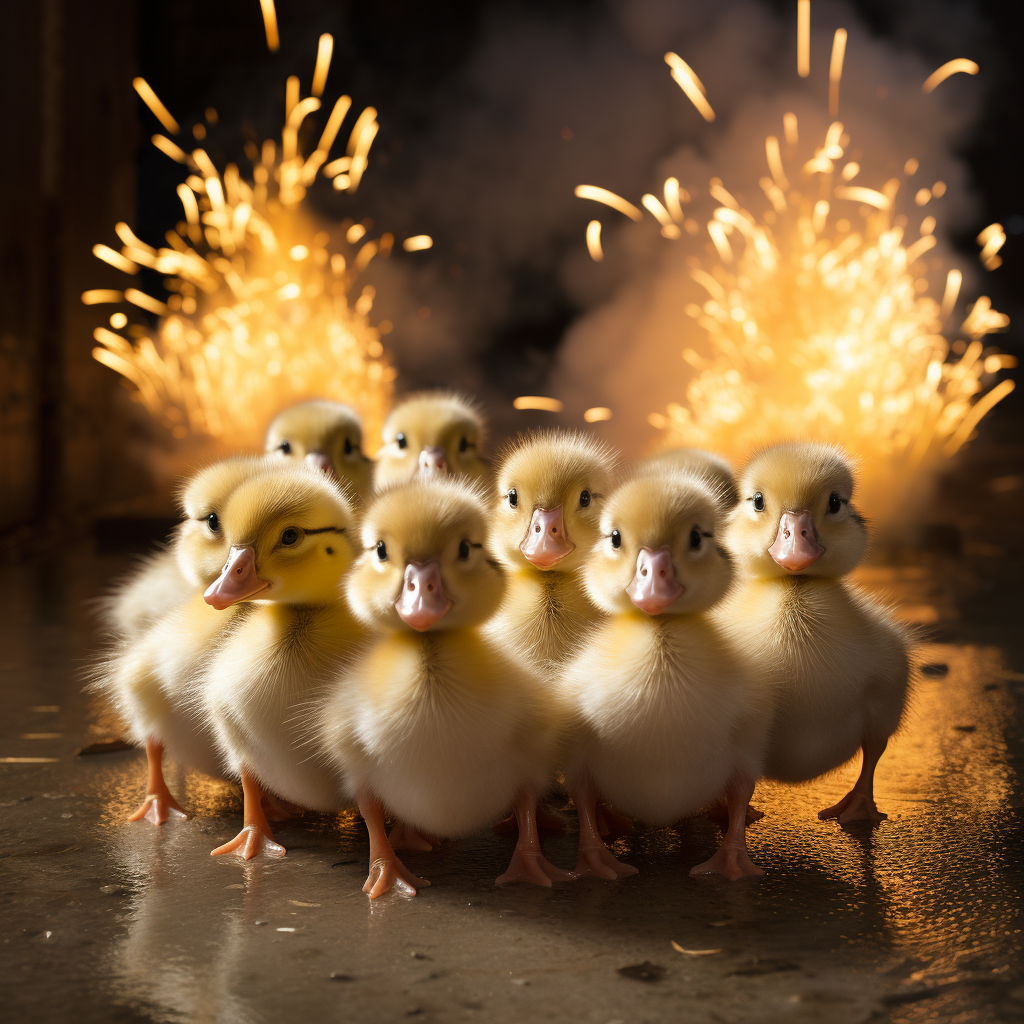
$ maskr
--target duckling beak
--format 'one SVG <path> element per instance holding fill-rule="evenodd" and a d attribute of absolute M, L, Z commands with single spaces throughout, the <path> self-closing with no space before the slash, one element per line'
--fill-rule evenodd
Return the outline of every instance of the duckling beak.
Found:
<path fill-rule="evenodd" d="M 406 565 L 401 595 L 395 603 L 395 609 L 402 620 L 418 631 L 424 632 L 441 619 L 452 608 L 452 603 L 444 591 L 440 571 L 436 561 L 424 563 L 411 562 Z"/>
<path fill-rule="evenodd" d="M 218 578 L 204 593 L 205 602 L 218 610 L 223 610 L 238 602 L 252 597 L 268 587 L 269 583 L 259 578 L 256 571 L 255 551 L 252 547 L 232 547 L 228 560 Z"/>
<path fill-rule="evenodd" d="M 635 574 L 626 591 L 634 605 L 650 615 L 660 614 L 683 594 L 684 589 L 677 579 L 668 546 L 655 550 L 645 547 L 641 548 L 638 554 Z"/>
<path fill-rule="evenodd" d="M 813 519 L 810 513 L 787 511 L 782 514 L 776 538 L 768 552 L 775 561 L 786 570 L 792 572 L 799 572 L 813 564 L 825 551 L 818 541 Z"/>
<path fill-rule="evenodd" d="M 324 473 L 329 477 L 335 477 L 336 475 L 333 463 L 329 456 L 322 452 L 318 451 L 310 451 L 305 457 L 306 464 Z"/>
<path fill-rule="evenodd" d="M 569 541 L 566 535 L 561 506 L 551 509 L 535 509 L 526 535 L 519 548 L 529 561 L 536 566 L 543 569 L 551 568 L 574 550 L 575 544 Z"/>
<path fill-rule="evenodd" d="M 424 446 L 420 453 L 418 463 L 418 472 L 423 475 L 444 475 L 449 472 L 444 449 L 437 446 Z"/>

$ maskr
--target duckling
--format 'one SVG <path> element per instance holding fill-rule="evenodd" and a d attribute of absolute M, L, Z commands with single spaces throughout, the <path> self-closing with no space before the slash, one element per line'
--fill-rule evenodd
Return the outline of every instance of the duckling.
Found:
<path fill-rule="evenodd" d="M 721 611 L 721 620 L 752 665 L 756 666 L 777 696 L 765 763 L 766 776 L 793 783 L 813 779 L 846 763 L 861 749 L 863 767 L 853 789 L 835 805 L 820 811 L 820 819 L 879 821 L 887 817 L 876 808 L 873 792 L 874 769 L 902 718 L 908 696 L 912 652 L 911 635 L 882 607 L 861 593 L 846 579 L 864 555 L 867 542 L 867 524 L 853 504 L 854 478 L 851 462 L 839 448 L 817 443 L 791 443 L 770 447 L 752 459 L 740 477 L 740 502 L 730 518 L 726 538 L 746 578 Z"/>
<path fill-rule="evenodd" d="M 597 621 L 599 614 L 579 585 L 575 575 L 598 536 L 600 514 L 615 463 L 611 448 L 583 433 L 554 430 L 519 439 L 504 456 L 496 474 L 498 502 L 491 521 L 497 553 L 510 570 L 508 593 L 499 611 L 487 626 L 488 635 L 543 674 L 550 675 L 574 653 L 588 629 Z"/>
<path fill-rule="evenodd" d="M 373 463 L 362 451 L 362 426 L 357 413 L 347 405 L 327 400 L 311 400 L 293 406 L 279 413 L 270 424 L 265 441 L 265 452 L 306 462 L 350 485 L 355 496 L 361 501 L 365 501 L 372 487 Z"/>
<path fill-rule="evenodd" d="M 338 484 L 310 466 L 281 463 L 263 478 L 242 484 L 231 496 L 225 509 L 224 526 L 229 553 L 221 575 L 203 594 L 207 604 L 221 612 L 247 606 L 206 666 L 197 688 L 228 771 L 241 780 L 244 804 L 242 829 L 234 839 L 212 851 L 213 856 L 237 852 L 249 860 L 261 852 L 281 856 L 286 851 L 274 838 L 260 803 L 268 791 L 304 808 L 329 812 L 339 807 L 340 781 L 331 767 L 317 759 L 308 722 L 319 691 L 341 668 L 362 634 L 341 598 L 340 583 L 352 560 L 353 508 Z"/>
<path fill-rule="evenodd" d="M 382 446 L 376 456 L 375 485 L 378 490 L 394 483 L 408 481 L 417 476 L 452 474 L 473 481 L 489 479 L 490 467 L 480 453 L 485 437 L 485 425 L 482 413 L 475 403 L 456 393 L 437 391 L 414 394 L 405 399 L 391 411 L 382 428 Z"/>
<path fill-rule="evenodd" d="M 325 704 L 320 736 L 354 795 L 370 835 L 370 870 L 364 889 L 372 899 L 396 886 L 409 895 L 428 883 L 412 874 L 400 861 L 385 832 L 385 812 L 395 815 L 407 829 L 442 837 L 462 836 L 490 823 L 514 807 L 520 831 L 511 864 L 496 882 L 529 881 L 545 886 L 571 877 L 544 859 L 536 827 L 536 804 L 553 778 L 558 711 L 536 676 L 485 640 L 479 627 L 501 603 L 505 572 L 487 550 L 487 505 L 482 493 L 458 481 L 437 477 L 394 486 L 380 495 L 367 511 L 362 530 L 363 549 L 346 584 L 346 596 L 357 618 L 380 635 L 368 652 L 337 682 Z"/>
<path fill-rule="evenodd" d="M 185 812 L 169 790 L 163 776 L 162 764 L 165 751 L 186 767 L 210 775 L 220 775 L 220 761 L 207 721 L 194 715 L 194 675 L 232 618 L 216 614 L 202 599 L 202 589 L 216 579 L 228 549 L 223 523 L 225 505 L 233 490 L 243 482 L 259 477 L 268 464 L 263 458 L 241 457 L 221 461 L 197 473 L 182 491 L 181 504 L 186 518 L 178 529 L 173 548 L 160 557 L 179 573 L 178 593 L 172 607 L 164 608 L 147 627 L 140 626 L 137 635 L 122 639 L 109 658 L 96 669 L 92 687 L 112 702 L 126 726 L 128 738 L 146 749 L 148 767 L 147 798 L 129 820 L 147 819 L 161 825 L 171 816 L 186 817 Z M 155 581 L 157 588 L 166 576 L 166 565 L 141 575 L 132 586 L 139 604 L 149 604 L 152 612 L 161 602 L 170 605 L 167 593 L 150 602 L 145 583 Z"/>
<path fill-rule="evenodd" d="M 764 873 L 749 858 L 745 839 L 746 807 L 760 772 L 771 706 L 709 610 L 725 596 L 733 578 L 732 560 L 716 539 L 721 513 L 716 490 L 698 475 L 648 468 L 612 492 L 600 519 L 601 539 L 594 545 L 581 574 L 589 598 L 608 616 L 566 668 L 558 684 L 572 722 L 567 734 L 565 777 L 580 819 L 579 859 L 574 873 L 615 880 L 637 872 L 616 859 L 601 840 L 595 817 L 599 797 L 616 809 L 651 825 L 668 825 L 725 796 L 730 820 L 720 849 L 711 859 L 693 868 L 690 874 L 717 871 L 732 879 Z"/>
<path fill-rule="evenodd" d="M 724 458 L 716 453 L 696 448 L 683 447 L 662 449 L 643 459 L 642 464 L 646 466 L 666 468 L 695 473 L 703 477 L 720 495 L 726 507 L 730 509 L 738 502 L 738 494 L 732 465 Z"/>

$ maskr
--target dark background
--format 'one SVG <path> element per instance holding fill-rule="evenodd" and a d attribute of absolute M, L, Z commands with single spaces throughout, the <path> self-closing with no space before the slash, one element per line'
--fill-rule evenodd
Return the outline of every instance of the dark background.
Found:
<path fill-rule="evenodd" d="M 84 288 L 105 285 L 90 251 L 95 241 L 110 239 L 113 222 L 125 218 L 144 237 L 159 237 L 179 216 L 173 188 L 180 170 L 148 144 L 156 124 L 130 87 L 132 76 L 143 75 L 184 125 L 199 120 L 208 105 L 218 109 L 219 123 L 204 143 L 217 163 L 240 157 L 244 136 L 276 133 L 286 74 L 308 73 L 318 34 L 329 30 L 336 40 L 328 95 L 349 92 L 357 109 L 374 104 L 382 127 L 373 149 L 366 201 L 372 206 L 416 175 L 414 140 L 427 136 L 437 116 L 437 101 L 472 54 L 486 12 L 498 5 L 478 2 L 435 4 L 390 0 L 362 3 L 321 0 L 280 0 L 277 9 L 283 45 L 279 54 L 268 53 L 257 0 L 89 0 L 43 0 L 30 4 L 3 3 L 0 36 L 0 96 L 5 142 L 2 175 L 2 273 L 0 277 L 0 550 L 13 557 L 88 528 L 98 516 L 125 516 L 164 506 L 146 464 L 152 429 L 128 402 L 116 376 L 89 355 L 96 315 L 77 301 Z M 982 50 L 987 101 L 984 115 L 963 148 L 981 205 L 977 225 L 998 221 L 1008 228 L 1003 267 L 984 281 L 995 307 L 1020 320 L 1022 202 L 1019 182 L 1024 94 L 1017 28 L 1018 4 L 991 1 L 960 5 L 971 17 L 973 35 L 962 51 L 949 52 L 948 31 L 932 39 L 923 5 L 863 0 L 853 4 L 873 33 L 909 43 L 937 64 Z M 523 267 L 509 270 L 511 302 L 477 347 L 474 373 L 505 397 L 541 388 L 563 332 L 578 312 L 556 282 Z M 520 1 L 508 6 L 582 28 L 603 6 L 586 0 Z M 987 433 L 1010 436 L 1019 430 L 1019 403 L 1013 395 L 982 427 Z M 436 241 L 434 259 L 447 260 L 459 240 L 445 235 L 443 225 L 429 225 Z M 955 241 L 965 254 L 976 255 L 973 230 Z M 795 2 L 763 0 L 795 21 Z M 998 343 L 1013 353 L 1019 349 L 1017 326 Z M 399 367 L 401 387 L 408 390 L 421 382 Z"/>

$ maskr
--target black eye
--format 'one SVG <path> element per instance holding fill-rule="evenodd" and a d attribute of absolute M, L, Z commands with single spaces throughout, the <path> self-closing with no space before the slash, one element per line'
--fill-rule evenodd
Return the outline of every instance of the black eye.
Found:
<path fill-rule="evenodd" d="M 841 507 L 841 499 L 837 492 L 832 492 L 829 497 L 828 504 L 828 512 L 832 514 L 838 513 Z"/>
<path fill-rule="evenodd" d="M 469 558 L 470 550 L 470 544 L 468 540 L 464 539 L 460 542 L 459 551 L 459 560 L 466 560 Z"/>
<path fill-rule="evenodd" d="M 348 455 L 352 454 L 353 450 L 353 445 L 351 440 L 346 437 L 344 443 L 344 454 Z"/>
<path fill-rule="evenodd" d="M 213 533 L 217 533 L 220 527 L 218 514 L 214 513 L 210 513 L 205 519 L 209 528 Z"/>
<path fill-rule="evenodd" d="M 762 492 L 758 491 L 753 495 L 753 506 L 755 510 L 759 512 L 765 510 L 765 501 Z"/>
<path fill-rule="evenodd" d="M 617 549 L 621 547 L 622 539 L 620 531 L 616 529 L 611 532 L 611 541 L 613 548 Z"/>
<path fill-rule="evenodd" d="M 278 450 L 287 455 L 291 453 L 291 445 L 289 441 L 285 440 L 278 446 Z"/>
<path fill-rule="evenodd" d="M 286 546 L 294 545 L 299 540 L 299 534 L 297 530 L 293 528 L 286 528 L 281 535 L 281 543 Z"/>
<path fill-rule="evenodd" d="M 580 493 L 579 503 L 580 507 L 586 508 L 591 504 L 591 493 L 585 489 Z"/>
<path fill-rule="evenodd" d="M 408 446 L 408 442 L 406 437 L 404 433 L 399 433 L 396 438 L 397 443 L 399 448 L 405 450 Z"/>
<path fill-rule="evenodd" d="M 510 506 L 514 508 L 517 507 L 518 499 L 517 490 L 514 488 L 508 492 L 507 496 Z"/>
<path fill-rule="evenodd" d="M 694 528 L 690 533 L 689 544 L 691 550 L 695 550 L 701 547 L 701 534 L 698 528 Z"/>
<path fill-rule="evenodd" d="M 380 561 L 386 561 L 388 556 L 386 546 L 384 540 L 377 541 L 376 552 Z"/>
<path fill-rule="evenodd" d="M 469 445 L 468 441 L 466 437 L 462 437 L 460 441 L 459 449 L 460 453 L 464 453 L 468 449 Z"/>

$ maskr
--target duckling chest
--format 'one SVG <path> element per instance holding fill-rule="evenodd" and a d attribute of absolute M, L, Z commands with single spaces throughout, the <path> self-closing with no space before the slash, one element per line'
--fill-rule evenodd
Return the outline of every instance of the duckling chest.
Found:
<path fill-rule="evenodd" d="M 547 573 L 539 576 L 523 575 L 513 579 L 505 605 L 495 624 L 497 637 L 509 636 L 522 653 L 543 669 L 563 663 L 577 651 L 583 639 L 599 617 L 585 597 L 575 579 L 563 573 Z"/>

